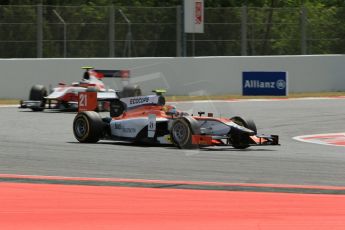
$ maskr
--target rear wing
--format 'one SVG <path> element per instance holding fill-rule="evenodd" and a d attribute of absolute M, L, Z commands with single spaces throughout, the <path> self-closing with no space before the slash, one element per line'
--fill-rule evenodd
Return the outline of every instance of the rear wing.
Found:
<path fill-rule="evenodd" d="M 115 100 L 118 99 L 117 93 L 115 92 L 101 92 L 91 91 L 87 91 L 85 92 L 79 92 L 78 95 L 78 112 L 85 111 L 95 111 L 98 107 L 98 102 L 101 101 L 108 101 L 110 102 Z"/>
<path fill-rule="evenodd" d="M 128 79 L 130 76 L 130 70 L 107 70 L 95 69 L 92 67 L 87 66 L 81 68 L 86 70 L 85 71 L 83 77 L 85 79 L 89 79 L 90 76 L 93 76 L 99 79 L 104 78 L 117 78 Z"/>
<path fill-rule="evenodd" d="M 120 101 L 124 103 L 126 105 L 126 109 L 131 109 L 139 106 L 148 105 L 165 105 L 165 99 L 163 96 L 157 95 L 148 95 L 146 96 L 139 96 L 133 97 L 121 98 Z"/>
<path fill-rule="evenodd" d="M 102 77 L 107 78 L 129 78 L 130 76 L 130 71 L 128 70 L 103 70 L 95 69 L 91 71 L 93 71 L 97 73 L 98 75 L 102 75 Z"/>
<path fill-rule="evenodd" d="M 78 112 L 85 111 L 95 111 L 98 105 L 98 101 L 108 101 L 112 104 L 114 102 L 119 102 L 123 105 L 123 109 L 126 110 L 145 105 L 161 105 L 161 106 L 165 105 L 165 98 L 160 95 L 153 95 L 141 96 L 121 98 L 118 98 L 115 92 L 79 92 L 78 97 Z"/>

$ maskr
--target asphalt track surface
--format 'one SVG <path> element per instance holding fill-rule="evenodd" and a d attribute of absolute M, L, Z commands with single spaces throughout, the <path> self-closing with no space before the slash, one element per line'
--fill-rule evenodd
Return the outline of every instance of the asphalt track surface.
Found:
<path fill-rule="evenodd" d="M 259 133 L 280 135 L 281 146 L 264 146 L 252 147 L 246 150 L 237 150 L 230 148 L 209 148 L 198 150 L 180 150 L 173 147 L 137 146 L 118 142 L 102 141 L 96 144 L 79 144 L 73 136 L 72 124 L 75 113 L 65 113 L 49 111 L 43 112 L 33 112 L 16 108 L 0 108 L 0 174 L 13 174 L 97 178 L 124 178 L 133 179 L 214 182 L 287 185 L 327 186 L 345 186 L 345 147 L 319 145 L 300 142 L 291 139 L 296 136 L 312 134 L 344 132 L 345 106 L 345 99 L 318 99 L 316 100 L 288 100 L 266 101 L 179 103 L 178 108 L 195 114 L 199 111 L 213 112 L 216 116 L 229 117 L 237 115 L 254 119 Z"/>

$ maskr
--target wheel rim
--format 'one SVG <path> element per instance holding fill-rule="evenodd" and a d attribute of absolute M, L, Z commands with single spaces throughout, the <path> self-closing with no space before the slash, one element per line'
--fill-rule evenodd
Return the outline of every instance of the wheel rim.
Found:
<path fill-rule="evenodd" d="M 187 137 L 188 133 L 187 127 L 183 124 L 179 122 L 180 123 L 176 123 L 173 129 L 173 132 L 172 132 L 174 140 L 178 143 L 180 143 L 184 141 L 185 141 L 186 137 Z"/>
<path fill-rule="evenodd" d="M 80 118 L 76 121 L 75 126 L 75 131 L 78 137 L 82 137 L 88 132 L 88 128 L 87 124 L 85 120 L 81 118 Z"/>

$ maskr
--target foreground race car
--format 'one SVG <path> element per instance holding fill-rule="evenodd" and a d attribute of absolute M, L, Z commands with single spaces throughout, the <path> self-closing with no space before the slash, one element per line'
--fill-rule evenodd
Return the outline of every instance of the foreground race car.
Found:
<path fill-rule="evenodd" d="M 29 100 L 25 101 L 21 101 L 19 108 L 29 108 L 35 111 L 42 111 L 45 109 L 72 110 L 76 111 L 78 108 L 78 96 L 79 92 L 94 91 L 98 92 L 98 98 L 108 97 L 112 94 L 114 98 L 140 96 L 141 94 L 141 89 L 136 85 L 128 85 L 124 86 L 123 90 L 119 91 L 114 94 L 115 90 L 110 89 L 106 89 L 102 79 L 105 78 L 120 78 L 127 82 L 129 75 L 129 70 L 98 70 L 91 67 L 82 67 L 85 71 L 82 80 L 79 82 L 73 82 L 70 86 L 60 82 L 59 87 L 55 87 L 49 95 L 46 87 L 42 85 L 34 85 L 30 91 Z M 104 101 L 99 103 L 97 110 L 108 110 L 109 106 L 109 102 Z"/>
<path fill-rule="evenodd" d="M 102 139 L 118 140 L 139 143 L 174 145 L 179 148 L 185 149 L 196 148 L 206 146 L 231 146 L 237 149 L 244 149 L 256 145 L 279 145 L 279 139 L 277 135 L 258 135 L 255 123 L 250 120 L 246 120 L 240 117 L 226 118 L 217 118 L 209 113 L 206 117 L 204 112 L 199 112 L 199 116 L 194 116 L 178 110 L 173 106 L 169 105 L 165 105 L 165 100 L 161 91 L 155 91 L 157 95 L 134 97 L 111 100 L 110 109 L 110 117 L 106 117 L 102 118 L 99 113 L 92 111 L 95 106 L 96 100 L 91 101 L 92 93 L 87 92 L 80 95 L 79 100 L 80 105 L 79 112 L 76 116 L 73 123 L 73 130 L 75 138 L 80 142 L 85 143 L 95 143 Z"/>

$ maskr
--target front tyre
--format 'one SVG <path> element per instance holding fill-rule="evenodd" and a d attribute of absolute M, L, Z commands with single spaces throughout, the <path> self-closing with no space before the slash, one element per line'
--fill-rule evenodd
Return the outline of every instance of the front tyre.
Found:
<path fill-rule="evenodd" d="M 29 100 L 34 101 L 41 101 L 40 107 L 36 108 L 32 108 L 33 111 L 43 111 L 46 103 L 46 99 L 45 98 L 47 95 L 47 90 L 45 86 L 41 85 L 34 85 L 31 89 L 30 91 Z"/>
<path fill-rule="evenodd" d="M 249 147 L 251 143 L 252 142 L 249 134 L 245 133 L 237 133 L 233 135 L 232 135 L 230 140 L 232 144 L 233 147 L 237 149 L 245 149 Z M 257 134 L 257 129 L 255 124 L 253 120 L 248 119 L 244 119 L 240 117 L 232 117 L 231 120 L 235 123 L 251 130 L 254 131 L 255 134 Z"/>
<path fill-rule="evenodd" d="M 188 149 L 195 148 L 196 146 L 192 144 L 192 131 L 190 126 L 188 122 L 184 119 L 177 119 L 173 122 L 171 130 L 171 137 L 174 144 L 179 148 L 184 149 Z"/>
<path fill-rule="evenodd" d="M 74 135 L 77 140 L 82 143 L 94 143 L 98 142 L 101 137 L 102 137 L 105 125 L 104 124 L 100 115 L 97 113 L 93 111 L 86 111 L 77 114 L 73 122 L 73 129 Z"/>

